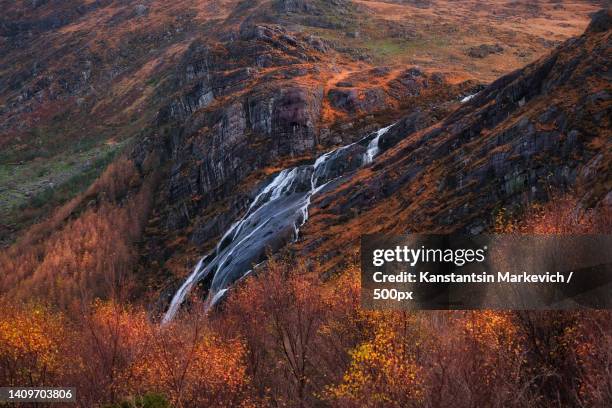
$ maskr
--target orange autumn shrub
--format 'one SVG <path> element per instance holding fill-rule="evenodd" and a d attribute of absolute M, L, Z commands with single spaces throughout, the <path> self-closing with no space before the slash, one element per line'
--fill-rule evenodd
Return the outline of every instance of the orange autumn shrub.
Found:
<path fill-rule="evenodd" d="M 522 373 L 524 352 L 510 314 L 493 312 L 474 313 L 454 312 L 381 312 L 371 318 L 378 320 L 379 327 L 374 337 L 360 345 L 352 352 L 353 360 L 341 382 L 328 388 L 326 394 L 334 406 L 353 407 L 417 407 L 526 406 L 532 401 L 530 395 L 518 391 L 523 383 Z"/>
<path fill-rule="evenodd" d="M 206 406 L 225 407 L 250 407 L 255 405 L 250 395 L 250 379 L 246 373 L 246 367 L 244 360 L 246 352 L 244 344 L 239 340 L 224 340 L 205 329 L 191 327 L 187 322 L 177 322 L 167 327 L 159 328 L 151 328 L 151 343 L 142 359 L 135 363 L 134 391 L 141 394 L 153 391 L 165 395 L 174 407 L 202 407 Z"/>
<path fill-rule="evenodd" d="M 543 204 L 535 204 L 529 207 L 523 215 L 518 219 L 507 214 L 504 208 L 496 215 L 494 231 L 501 234 L 518 233 L 547 234 L 587 234 L 608 233 L 612 232 L 612 210 L 610 206 L 602 205 L 596 208 L 582 208 L 579 200 L 572 196 L 555 196 L 550 202 Z"/>
<path fill-rule="evenodd" d="M 267 268 L 232 290 L 230 297 L 213 318 L 213 326 L 216 332 L 231 339 L 242 338 L 246 347 L 247 372 L 252 379 L 257 396 L 276 406 L 325 406 L 358 407 L 415 406 L 505 406 L 523 406 L 534 401 L 523 376 L 525 351 L 522 347 L 521 336 L 511 314 L 490 312 L 478 313 L 403 313 L 361 310 L 359 306 L 359 269 L 353 264 L 331 282 L 323 283 L 305 266 L 285 260 L 272 260 Z M 465 405 L 457 405 L 457 399 L 465 401 Z"/>
<path fill-rule="evenodd" d="M 64 341 L 73 334 L 66 320 L 61 314 L 53 312 L 44 306 L 36 305 L 15 305 L 3 300 L 0 304 L 1 311 L 0 316 L 0 385 L 5 386 L 31 386 L 60 384 L 69 361 L 63 350 Z"/>
<path fill-rule="evenodd" d="M 96 301 L 92 306 L 83 311 L 83 315 L 78 324 L 78 336 L 71 340 L 67 339 L 72 355 L 76 356 L 75 361 L 72 365 L 72 382 L 79 390 L 78 396 L 82 406 L 94 406 L 99 403 L 106 402 L 115 403 L 131 392 L 130 384 L 134 377 L 134 365 L 142 360 L 151 341 L 150 329 L 151 323 L 143 309 L 119 305 L 113 302 Z"/>
<path fill-rule="evenodd" d="M 113 161 L 95 182 L 89 187 L 85 193 L 85 197 L 92 197 L 101 196 L 105 199 L 112 202 L 118 202 L 128 193 L 130 189 L 138 186 L 141 181 L 141 177 L 132 160 L 122 157 L 117 160 Z"/>
<path fill-rule="evenodd" d="M 82 406 L 96 406 L 103 403 L 116 403 L 152 393 L 163 395 L 175 407 L 217 406 L 222 407 L 248 407 L 253 405 L 250 395 L 250 379 L 246 374 L 244 345 L 239 340 L 229 341 L 220 339 L 207 329 L 205 320 L 196 313 L 184 316 L 168 326 L 160 327 L 158 323 L 151 321 L 142 308 L 119 305 L 113 302 L 103 302 L 97 301 L 86 314 L 79 326 L 79 336 L 70 343 L 77 362 L 69 380 L 79 388 L 79 401 Z"/>
<path fill-rule="evenodd" d="M 446 348 L 446 369 L 450 368 L 455 371 L 450 384 L 456 391 L 450 394 L 460 395 L 466 406 L 518 407 L 533 405 L 535 397 L 525 389 L 532 378 L 525 377 L 526 360 L 526 352 L 520 330 L 511 312 L 495 311 L 473 311 L 464 313 L 456 311 L 452 328 L 447 335 L 450 339 L 440 340 L 441 344 Z M 435 381 L 445 381 L 440 378 L 442 373 L 435 376 Z M 435 395 L 430 396 L 435 402 Z M 456 357 L 458 352 L 462 357 Z"/>
<path fill-rule="evenodd" d="M 310 268 L 316 269 L 316 265 L 309 266 L 286 259 L 272 259 L 265 268 L 236 287 L 218 313 L 213 316 L 213 326 L 216 332 L 224 336 L 242 338 L 246 346 L 247 373 L 251 376 L 257 397 L 274 406 L 315 406 L 322 403 L 323 392 L 326 386 L 341 380 L 351 360 L 349 351 L 363 341 L 365 334 L 373 331 L 367 313 L 359 309 L 359 291 L 358 268 L 351 266 L 347 272 L 334 279 L 333 283 L 323 284 Z"/>
<path fill-rule="evenodd" d="M 317 367 L 325 367 L 324 376 L 325 380 L 320 388 L 325 389 L 331 384 L 338 384 L 343 378 L 347 369 L 352 361 L 351 352 L 366 340 L 373 338 L 377 331 L 380 313 L 362 309 L 360 305 L 361 300 L 360 269 L 355 262 L 351 264 L 337 277 L 325 285 L 324 293 L 328 317 L 323 323 L 318 331 L 317 362 Z M 317 393 L 323 395 L 323 389 Z"/>
<path fill-rule="evenodd" d="M 596 311 L 582 312 L 574 327 L 568 328 L 563 335 L 563 341 L 571 351 L 569 358 L 574 361 L 580 369 L 580 383 L 576 393 L 576 399 L 583 406 L 601 407 L 609 406 L 612 402 L 612 315 L 609 311 Z"/>
<path fill-rule="evenodd" d="M 612 327 L 609 323 L 611 319 L 610 311 L 597 311 L 592 310 L 579 312 L 551 311 L 540 312 L 534 311 L 520 311 L 514 313 L 528 361 L 523 376 L 529 379 L 528 392 L 538 395 L 538 403 L 542 405 L 552 404 L 566 406 L 608 406 L 612 404 L 612 385 L 610 381 L 612 370 L 612 354 L 610 350 L 612 343 Z M 612 208 L 608 205 L 603 204 L 595 208 L 583 208 L 579 200 L 571 196 L 554 197 L 550 202 L 543 205 L 535 205 L 528 209 L 521 219 L 508 220 L 498 216 L 496 229 L 497 233 L 566 234 L 609 234 L 612 230 Z"/>
<path fill-rule="evenodd" d="M 374 338 L 361 344 L 351 352 L 352 361 L 341 382 L 337 385 L 329 387 L 326 392 L 327 397 L 334 405 L 342 407 L 414 407 L 421 406 L 424 401 L 424 381 L 423 368 L 419 365 L 417 354 L 420 346 L 422 333 L 418 327 L 416 318 L 406 313 L 388 313 L 380 316 L 379 325 Z"/>
<path fill-rule="evenodd" d="M 230 332 L 245 339 L 249 352 L 247 359 L 249 366 L 249 374 L 256 379 L 256 387 L 261 397 L 272 397 L 274 404 L 298 406 L 308 405 L 312 401 L 315 385 L 314 372 L 317 368 L 313 359 L 321 350 L 317 348 L 318 331 L 327 317 L 328 313 L 322 291 L 318 290 L 317 278 L 307 274 L 305 265 L 301 264 L 292 267 L 285 261 L 271 260 L 265 272 L 246 281 L 242 287 L 232 294 L 220 323 L 220 331 L 226 325 L 230 328 Z"/>
<path fill-rule="evenodd" d="M 19 288 L 13 292 L 18 299 L 33 296 L 40 298 L 47 298 L 59 305 L 68 306 L 72 302 L 85 296 L 89 300 L 99 297 L 108 298 L 117 289 L 126 285 L 132 254 L 128 239 L 124 236 L 126 229 L 122 227 L 130 221 L 128 212 L 105 205 L 100 210 L 87 212 L 45 243 L 45 253 L 42 259 L 34 268 L 30 276 L 20 283 Z"/>

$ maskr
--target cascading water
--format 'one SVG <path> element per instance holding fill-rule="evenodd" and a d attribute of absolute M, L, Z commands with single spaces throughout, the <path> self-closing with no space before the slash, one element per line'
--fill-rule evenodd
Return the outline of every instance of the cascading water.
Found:
<path fill-rule="evenodd" d="M 368 146 L 367 151 L 364 156 L 364 165 L 372 162 L 374 158 L 380 152 L 379 143 L 380 139 L 393 125 L 378 130 L 374 139 L 370 142 Z"/>
<path fill-rule="evenodd" d="M 203 279 L 211 280 L 207 303 L 209 308 L 222 298 L 231 285 L 251 272 L 253 264 L 263 262 L 268 249 L 276 250 L 291 240 L 297 240 L 300 228 L 308 219 L 308 210 L 313 196 L 333 180 L 372 161 L 380 151 L 379 146 L 380 139 L 393 125 L 376 132 L 355 143 L 333 150 L 318 157 L 313 165 L 300 166 L 283 170 L 255 197 L 244 216 L 230 227 L 210 254 L 200 259 L 192 273 L 175 294 L 161 324 L 167 323 L 172 320 L 192 288 Z M 370 140 L 365 153 L 356 155 L 355 151 L 363 151 L 363 142 Z"/>
<path fill-rule="evenodd" d="M 473 99 L 473 98 L 477 96 L 477 94 L 470 94 L 472 95 L 468 95 L 461 99 L 461 103 L 466 103 Z"/>

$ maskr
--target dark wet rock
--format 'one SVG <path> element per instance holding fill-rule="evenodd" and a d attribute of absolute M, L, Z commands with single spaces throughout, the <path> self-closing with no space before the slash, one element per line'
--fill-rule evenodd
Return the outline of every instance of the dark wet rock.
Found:
<path fill-rule="evenodd" d="M 305 41 L 316 50 L 323 53 L 328 52 L 330 48 L 327 42 L 319 37 L 318 37 L 310 35 L 306 37 L 305 36 Z"/>
<path fill-rule="evenodd" d="M 241 26 L 237 36 L 221 35 L 225 42 L 212 44 L 195 41 L 182 57 L 169 84 L 175 89 L 170 102 L 157 113 L 157 126 L 165 130 L 138 145 L 132 155 L 142 164 L 151 150 L 156 150 L 169 161 L 170 173 L 162 188 L 167 197 L 164 207 L 164 227 L 173 232 L 192 226 L 191 241 L 202 245 L 227 228 L 236 215 L 245 210 L 244 194 L 237 194 L 236 187 L 258 171 L 287 158 L 312 155 L 318 142 L 323 91 L 295 85 L 289 80 L 311 73 L 310 68 L 298 64 L 311 59 L 326 43 L 315 38 L 287 32 L 283 27 L 271 24 L 252 24 L 247 22 Z M 228 216 L 199 214 L 222 202 L 230 207 Z M 274 67 L 263 75 L 258 67 Z"/>
<path fill-rule="evenodd" d="M 223 295 L 230 286 L 250 273 L 254 264 L 259 264 L 265 260 L 269 251 L 275 252 L 291 241 L 297 239 L 300 227 L 307 221 L 312 196 L 338 180 L 348 173 L 368 164 L 377 153 L 365 154 L 372 146 L 376 146 L 381 131 L 367 136 L 358 142 L 332 150 L 318 157 L 313 164 L 287 168 L 269 179 L 251 202 L 245 214 L 225 232 L 213 251 L 200 260 L 193 272 L 177 292 L 170 305 L 166 319 L 172 318 L 195 283 L 200 282 L 208 291 L 208 298 L 214 304 L 217 299 L 217 294 Z M 209 235 L 211 229 L 218 225 L 216 217 L 205 226 L 198 229 L 198 238 Z"/>
<path fill-rule="evenodd" d="M 169 181 L 169 199 L 171 203 L 179 203 L 195 195 L 204 196 L 203 200 L 199 201 L 198 206 L 206 206 L 231 194 L 235 186 L 249 174 L 285 156 L 302 155 L 314 149 L 320 112 L 321 93 L 300 88 L 286 88 L 271 92 L 253 93 L 244 100 L 210 113 L 202 113 L 191 118 L 185 128 L 184 135 L 177 135 L 173 143 L 173 152 L 174 170 Z M 181 221 L 174 225 L 185 226 L 189 217 L 183 213 L 185 208 L 178 206 L 179 211 L 173 211 Z M 204 133 L 197 129 L 207 129 Z M 186 135 L 194 135 L 187 139 Z"/>
<path fill-rule="evenodd" d="M 436 84 L 442 84 L 447 81 L 446 80 L 445 75 L 441 73 L 436 72 L 431 75 L 431 81 Z"/>
<path fill-rule="evenodd" d="M 244 41 L 255 40 L 270 42 L 274 42 L 276 38 L 282 38 L 286 36 L 287 30 L 283 26 L 277 25 L 252 25 L 247 23 L 242 25 L 240 29 L 240 39 Z"/>
<path fill-rule="evenodd" d="M 419 77 L 421 77 L 425 75 L 424 71 L 421 68 L 417 67 L 411 67 L 403 72 L 401 75 L 402 78 L 409 78 L 413 79 Z"/>
<path fill-rule="evenodd" d="M 193 44 L 182 60 L 174 78 L 171 104 L 160 112 L 160 128 L 168 130 L 150 143 L 166 148 L 171 175 L 161 188 L 168 197 L 162 220 L 170 231 L 185 230 L 194 245 L 208 245 L 248 210 L 253 186 L 263 181 L 270 170 L 288 162 L 300 169 L 300 176 L 291 182 L 291 193 L 261 216 L 296 207 L 310 186 L 313 174 L 305 170 L 321 146 L 344 145 L 356 139 L 357 133 L 380 120 L 382 126 L 390 124 L 387 116 L 369 116 L 385 107 L 412 104 L 446 86 L 443 75 L 429 74 L 418 68 L 409 68 L 383 86 L 367 79 L 388 77 L 392 71 L 385 67 L 364 71 L 364 78 L 350 75 L 324 96 L 323 89 L 312 89 L 293 80 L 313 72 L 305 63 L 317 58 L 334 44 L 277 26 L 248 20 L 236 31 L 223 36 L 220 44 Z M 436 118 L 434 102 L 407 116 L 379 139 L 381 157 L 360 172 L 371 138 L 338 151 L 336 159 L 319 167 L 332 182 L 317 195 L 314 205 L 325 215 L 317 220 L 319 226 L 337 225 L 387 204 L 406 222 L 406 229 L 455 228 L 478 234 L 487 228 L 491 211 L 500 205 L 518 205 L 545 197 L 547 187 L 566 188 L 581 178 L 593 183 L 600 177 L 601 162 L 595 163 L 588 172 L 581 169 L 593 158 L 589 148 L 594 126 L 606 126 L 608 120 L 600 107 L 609 95 L 604 91 L 588 93 L 581 88 L 589 77 L 605 78 L 609 62 L 605 58 L 605 46 L 594 46 L 592 54 L 575 52 L 560 59 L 556 53 L 496 81 L 434 127 L 429 127 Z M 264 247 L 280 248 L 293 238 L 296 217 L 292 215 L 274 218 L 250 248 L 232 258 L 233 265 L 217 288 L 239 277 L 239 272 L 265 257 Z M 274 2 L 299 23 L 328 24 L 315 13 L 330 2 L 296 0 Z M 345 120 L 320 130 L 323 97 L 335 108 L 352 114 Z M 566 102 L 551 99 L 560 89 L 575 90 L 578 109 L 573 113 Z M 565 46 L 583 50 L 585 41 L 579 39 Z M 503 52 L 494 46 L 485 46 L 483 54 Z M 313 239 L 321 241 L 321 227 Z M 585 57 L 598 62 L 584 65 Z M 466 84 L 461 93 L 471 91 Z"/>
<path fill-rule="evenodd" d="M 492 54 L 500 54 L 505 50 L 498 44 L 491 45 L 489 44 L 482 44 L 475 47 L 468 48 L 467 55 L 473 58 L 484 58 Z"/>
<path fill-rule="evenodd" d="M 282 90 L 273 110 L 272 126 L 273 134 L 279 139 L 279 150 L 281 154 L 303 154 L 308 150 L 313 148 L 315 144 L 316 127 L 319 120 L 322 98 L 322 92 L 318 90 L 311 91 L 303 88 L 291 88 Z"/>
<path fill-rule="evenodd" d="M 212 239 L 221 235 L 227 228 L 233 222 L 238 219 L 244 210 L 244 208 L 248 206 L 248 200 L 239 199 L 235 204 L 227 207 L 226 210 L 221 213 L 210 218 L 206 218 L 195 222 L 193 232 L 191 235 L 190 239 L 192 243 L 198 246 L 202 246 L 208 243 Z"/>
<path fill-rule="evenodd" d="M 364 90 L 340 88 L 334 88 L 328 92 L 328 99 L 333 107 L 350 112 L 370 112 L 386 105 L 385 92 L 380 88 L 369 88 Z"/>
<path fill-rule="evenodd" d="M 399 100 L 409 97 L 415 97 L 420 95 L 423 89 L 430 86 L 430 77 L 425 74 L 419 67 L 414 67 L 404 71 L 396 78 L 390 81 L 388 85 L 389 85 L 388 93 L 395 98 Z M 445 82 L 443 78 L 437 75 L 435 84 L 440 85 Z"/>
<path fill-rule="evenodd" d="M 328 98 L 332 106 L 341 109 L 353 112 L 357 110 L 356 106 L 359 98 L 357 90 L 351 90 L 331 89 L 328 94 Z"/>
<path fill-rule="evenodd" d="M 612 191 L 610 191 L 602 201 L 602 205 L 609 207 L 612 207 Z"/>
<path fill-rule="evenodd" d="M 274 25 L 260 25 L 244 24 L 240 30 L 240 39 L 215 47 L 195 41 L 185 54 L 176 71 L 174 86 L 181 89 L 169 104 L 160 110 L 158 117 L 159 126 L 174 121 L 183 121 L 198 110 L 209 107 L 217 99 L 246 89 L 259 76 L 259 68 L 278 67 L 278 71 L 270 74 L 274 77 L 288 79 L 308 74 L 308 70 L 294 65 L 314 58 L 309 43 L 287 33 L 283 27 Z"/>
<path fill-rule="evenodd" d="M 139 4 L 134 7 L 134 12 L 135 16 L 140 17 L 142 17 L 148 14 L 148 10 L 149 11 L 147 6 L 143 4 Z"/>
<path fill-rule="evenodd" d="M 192 90 L 178 98 L 169 105 L 168 110 L 168 115 L 174 119 L 184 119 L 199 109 L 209 106 L 215 100 L 213 89 L 205 82 L 200 82 L 195 85 Z"/>
<path fill-rule="evenodd" d="M 354 84 L 350 82 L 345 81 L 341 81 L 336 84 L 337 87 L 342 88 L 349 88 L 354 87 Z"/>
<path fill-rule="evenodd" d="M 609 8 L 603 9 L 597 12 L 593 15 L 590 23 L 587 29 L 587 32 L 593 32 L 595 33 L 600 32 L 604 32 L 608 30 L 612 27 L 612 10 Z"/>
<path fill-rule="evenodd" d="M 379 144 L 382 151 L 387 150 L 396 145 L 401 140 L 415 132 L 424 128 L 427 127 L 428 121 L 426 115 L 419 111 L 417 111 L 399 121 L 398 124 L 381 137 Z"/>
<path fill-rule="evenodd" d="M 383 77 L 387 75 L 391 72 L 391 68 L 389 67 L 384 66 L 382 67 L 378 67 L 374 68 L 368 72 L 373 76 L 378 77 Z"/>

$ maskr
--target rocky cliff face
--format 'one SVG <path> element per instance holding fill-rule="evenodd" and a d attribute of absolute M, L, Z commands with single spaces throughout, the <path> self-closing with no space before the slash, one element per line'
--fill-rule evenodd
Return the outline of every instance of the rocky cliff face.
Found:
<path fill-rule="evenodd" d="M 417 128 L 432 123 L 458 101 L 460 96 L 474 87 L 474 83 L 449 84 L 442 75 L 427 73 L 417 68 L 404 69 L 376 68 L 343 75 L 344 81 L 332 82 L 326 87 L 322 85 L 329 74 L 325 65 L 326 42 L 313 36 L 290 32 L 278 24 L 246 22 L 219 35 L 219 41 L 194 41 L 179 63 L 168 86 L 172 93 L 168 103 L 158 111 L 155 130 L 134 149 L 132 156 L 141 164 L 151 154 L 161 155 L 168 170 L 167 178 L 160 187 L 161 195 L 150 230 L 156 232 L 147 238 L 147 262 L 165 266 L 171 258 L 180 256 L 189 246 L 169 250 L 168 242 L 185 235 L 194 248 L 210 248 L 235 219 L 245 212 L 259 185 L 284 166 L 311 163 L 320 152 L 354 141 L 387 122 L 395 121 L 405 112 L 420 111 Z M 344 102 L 337 95 L 345 91 L 350 95 Z M 384 139 L 387 145 L 394 144 L 398 139 Z"/>
<path fill-rule="evenodd" d="M 201 210 L 232 196 L 236 188 L 248 175 L 286 157 L 298 157 L 313 152 L 317 141 L 323 91 L 296 83 L 292 79 L 310 74 L 313 69 L 311 64 L 321 53 L 306 42 L 290 35 L 280 26 L 242 26 L 237 37 L 212 45 L 199 43 L 193 45 L 183 58 L 175 75 L 176 84 L 180 90 L 158 114 L 158 126 L 173 129 L 167 134 L 159 137 L 168 139 L 163 143 L 171 168 L 166 186 L 168 211 L 166 228 L 174 230 L 186 227 Z M 198 230 L 196 241 L 201 243 L 210 237 Z M 137 156 L 146 157 L 137 149 Z"/>
<path fill-rule="evenodd" d="M 0 27 L 0 243 L 9 243 L 28 226 L 45 218 L 54 209 L 88 187 L 117 153 L 132 141 L 147 143 L 139 137 L 155 127 L 154 116 L 176 90 L 169 76 L 194 39 L 214 37 L 239 1 L 203 2 L 192 0 L 131 2 L 119 0 L 87 1 L 80 0 L 60 1 L 36 1 L 3 1 Z M 204 96 L 195 101 L 184 101 L 192 107 L 209 103 Z M 229 23 L 235 24 L 245 17 L 238 12 Z"/>

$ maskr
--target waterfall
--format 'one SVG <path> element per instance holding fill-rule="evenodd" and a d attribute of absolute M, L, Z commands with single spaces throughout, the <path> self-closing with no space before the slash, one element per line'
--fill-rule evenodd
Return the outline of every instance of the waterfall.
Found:
<path fill-rule="evenodd" d="M 473 99 L 473 98 L 477 96 L 477 94 L 470 94 L 472 95 L 468 95 L 461 99 L 461 103 L 466 103 Z"/>
<path fill-rule="evenodd" d="M 318 157 L 314 164 L 295 167 L 283 170 L 271 180 L 253 200 L 243 217 L 233 224 L 221 238 L 212 252 L 199 260 L 191 275 L 185 281 L 175 294 L 161 324 L 169 323 L 174 317 L 187 296 L 196 284 L 204 279 L 210 279 L 211 283 L 206 305 L 210 308 L 223 297 L 231 285 L 251 272 L 253 264 L 264 262 L 267 248 L 275 250 L 288 242 L 298 239 L 300 227 L 308 221 L 308 211 L 312 197 L 330 182 L 347 173 L 370 163 L 379 152 L 380 137 L 386 133 L 393 125 L 391 125 L 365 137 L 359 141 L 333 150 Z M 363 144 L 369 140 L 365 154 L 357 153 L 363 151 Z"/>
<path fill-rule="evenodd" d="M 380 138 L 389 131 L 389 130 L 393 125 L 388 126 L 388 127 L 380 129 L 376 133 L 376 135 L 369 144 L 366 152 L 364 156 L 364 165 L 372 162 L 374 158 L 378 154 L 380 150 L 379 145 Z"/>

